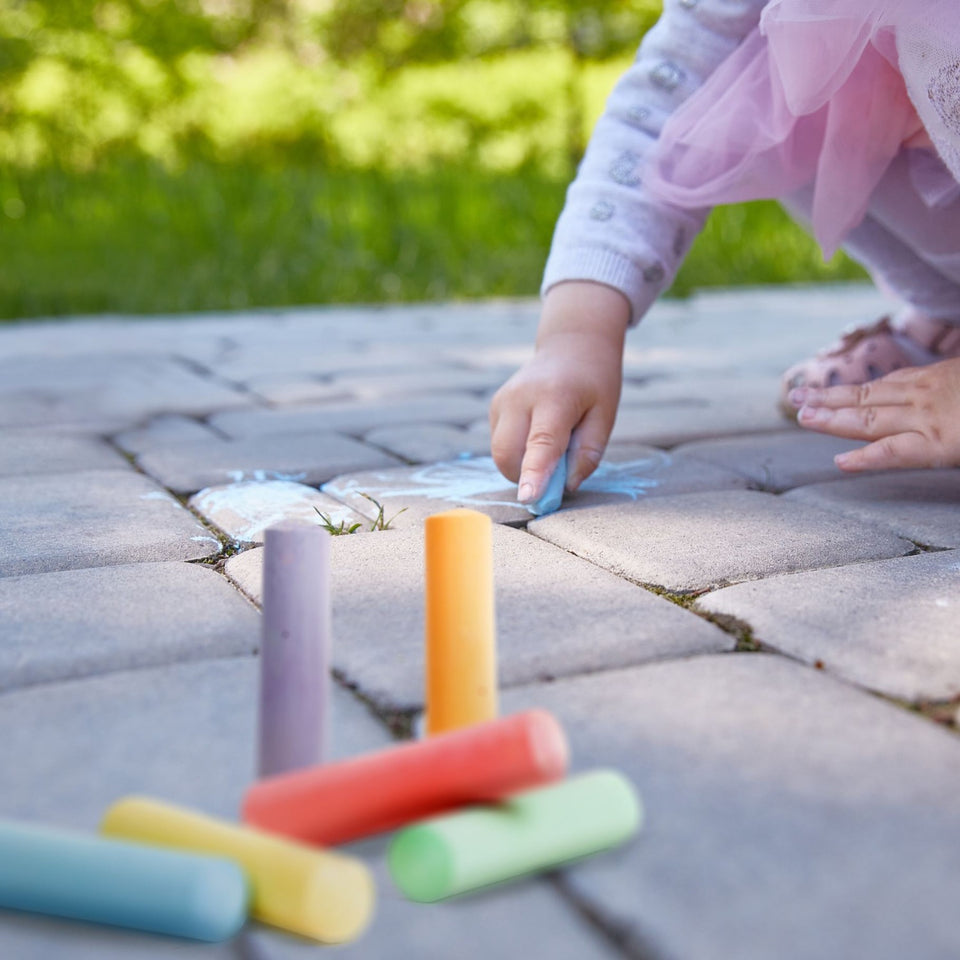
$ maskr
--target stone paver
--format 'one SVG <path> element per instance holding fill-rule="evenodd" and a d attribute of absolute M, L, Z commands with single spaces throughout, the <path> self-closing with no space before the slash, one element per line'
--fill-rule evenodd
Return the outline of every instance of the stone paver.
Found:
<path fill-rule="evenodd" d="M 337 954 L 357 960 L 395 960 L 399 957 L 415 957 L 419 960 L 461 960 L 488 960 L 496 956 L 516 960 L 547 956 L 554 960 L 611 960 L 622 955 L 597 934 L 548 884 L 527 882 L 441 904 L 423 905 L 404 901 L 392 885 L 382 853 L 373 863 L 379 897 L 377 914 L 368 933 L 350 946 L 337 948 Z M 261 960 L 301 960 L 318 956 L 317 948 L 255 926 L 249 940 L 269 951 Z"/>
<path fill-rule="evenodd" d="M 733 649 L 734 637 L 674 604 L 518 530 L 496 525 L 493 531 L 500 683 L 509 687 L 545 678 L 616 668 L 656 659 L 682 657 Z M 424 593 L 422 531 L 384 531 L 362 537 L 336 537 L 332 545 L 332 585 L 334 630 L 333 659 L 347 680 L 389 709 L 410 709 L 423 704 Z M 262 551 L 250 551 L 227 561 L 227 572 L 247 594 L 259 600 L 261 593 Z"/>
<path fill-rule="evenodd" d="M 431 423 L 464 424 L 486 415 L 486 404 L 479 398 L 463 393 L 437 393 L 421 398 L 400 399 L 379 404 L 369 404 L 357 401 L 287 409 L 244 411 L 233 411 L 212 417 L 209 423 L 228 436 L 236 438 L 255 437 L 283 432 L 328 431 L 357 435 L 386 424 Z"/>
<path fill-rule="evenodd" d="M 643 444 L 613 443 L 606 450 L 601 465 L 581 486 L 575 494 L 569 494 L 564 498 L 563 509 L 577 509 L 605 504 L 638 502 L 649 498 L 701 491 L 742 489 L 749 486 L 749 482 L 731 470 L 709 464 L 686 461 L 675 457 L 670 453 Z"/>
<path fill-rule="evenodd" d="M 782 573 L 902 555 L 914 550 L 914 545 L 885 530 L 760 492 L 737 491 L 688 494 L 655 498 L 639 504 L 618 504 L 580 510 L 564 511 L 533 521 L 528 529 L 536 535 L 635 582 L 649 584 L 682 593 L 697 592 L 740 581 Z"/>
<path fill-rule="evenodd" d="M 233 344 L 204 361 L 221 377 L 253 387 L 259 382 L 270 381 L 278 384 L 283 377 L 292 381 L 327 378 L 333 374 L 373 369 L 394 371 L 407 365 L 423 364 L 423 351 L 415 347 L 375 347 L 367 349 L 362 346 L 366 334 L 361 325 L 350 343 L 325 344 L 316 337 L 293 337 L 275 332 L 266 341 L 263 337 L 243 338 L 242 342 Z"/>
<path fill-rule="evenodd" d="M 472 421 L 466 425 L 466 431 L 473 432 L 484 434 L 487 438 L 488 442 L 491 435 L 489 417 L 483 417 L 483 418 Z"/>
<path fill-rule="evenodd" d="M 460 506 L 468 507 L 489 515 L 495 522 L 522 524 L 530 519 L 530 513 L 516 501 L 516 487 L 502 476 L 490 458 L 482 457 L 343 475 L 324 484 L 322 488 L 325 493 L 372 520 L 378 513 L 377 507 L 361 495 L 366 494 L 384 506 L 385 516 L 395 529 L 420 528 L 425 516 Z"/>
<path fill-rule="evenodd" d="M 207 413 L 211 411 L 251 406 L 251 400 L 240 392 L 199 374 L 173 358 L 136 355 L 106 356 L 92 354 L 70 357 L 46 356 L 0 360 L 0 427 L 119 418 L 133 424 L 154 413 Z"/>
<path fill-rule="evenodd" d="M 70 474 L 0 478 L 0 577 L 143 561 L 200 559 L 220 552 L 220 543 L 173 498 L 147 478 L 128 470 L 124 471 L 87 471 Z"/>
<path fill-rule="evenodd" d="M 221 576 L 202 566 L 178 562 L 110 566 L 0 579 L 0 690 L 180 661 L 252 654 L 259 644 L 259 620 L 255 610 Z"/>
<path fill-rule="evenodd" d="M 227 559 L 224 565 L 224 572 L 237 588 L 258 605 L 262 605 L 262 581 L 263 553 L 262 548 L 252 548 L 239 553 Z"/>
<path fill-rule="evenodd" d="M 773 578 L 729 587 L 698 600 L 697 606 L 709 612 L 733 617 L 749 625 L 754 639 L 807 663 L 821 665 L 824 669 L 858 685 L 906 700 L 947 700 L 960 694 L 960 551 L 945 551 Z"/>
<path fill-rule="evenodd" d="M 640 442 L 658 446 L 670 447 L 694 440 L 723 435 L 765 433 L 782 430 L 785 423 L 769 397 L 760 402 L 749 399 L 719 405 L 682 401 L 631 405 L 620 408 L 611 436 L 612 443 Z"/>
<path fill-rule="evenodd" d="M 482 346 L 472 345 L 448 348 L 443 355 L 448 359 L 483 370 L 495 370 L 501 372 L 503 382 L 525 362 L 534 355 L 534 344 L 536 333 L 536 325 L 531 327 L 530 336 L 526 340 L 513 344 L 507 343 L 483 345 Z"/>
<path fill-rule="evenodd" d="M 99 437 L 46 431 L 0 430 L 0 477 L 36 474 L 61 473 L 88 470 L 126 468 L 126 459 Z"/>
<path fill-rule="evenodd" d="M 832 459 L 837 454 L 863 446 L 857 442 L 799 430 L 791 430 L 779 434 L 706 440 L 681 446 L 672 452 L 679 459 L 688 457 L 722 466 L 742 475 L 764 489 L 777 492 L 812 483 L 840 479 L 844 476 Z"/>
<path fill-rule="evenodd" d="M 239 338 L 256 334 L 264 336 L 271 321 L 265 313 L 227 311 L 220 313 L 182 314 L 154 317 L 114 315 L 110 316 L 72 317 L 67 323 L 62 319 L 5 325 L 1 331 L 5 356 L 25 359 L 58 358 L 115 357 L 125 355 L 201 358 L 220 353 Z"/>
<path fill-rule="evenodd" d="M 369 526 L 363 517 L 339 502 L 311 487 L 287 481 L 267 481 L 237 483 L 203 489 L 188 501 L 191 508 L 233 541 L 248 543 L 263 543 L 263 534 L 267 527 L 285 520 L 319 523 L 318 510 L 328 517 L 336 528 L 343 522 L 348 527 L 357 522 L 364 521 L 364 530 Z"/>
<path fill-rule="evenodd" d="M 659 304 L 668 310 L 655 310 L 645 317 L 637 334 L 628 338 L 624 367 L 628 376 L 656 373 L 673 377 L 687 374 L 728 376 L 741 374 L 750 380 L 765 376 L 779 378 L 783 371 L 800 359 L 811 355 L 836 339 L 839 333 L 849 326 L 871 323 L 895 307 L 875 290 L 862 285 L 703 291 L 686 304 Z"/>
<path fill-rule="evenodd" d="M 229 482 L 279 480 L 319 484 L 342 473 L 357 470 L 388 467 L 398 463 L 397 459 L 382 451 L 340 434 L 318 429 L 311 432 L 266 434 L 239 440 L 220 440 L 192 441 L 155 448 L 137 457 L 137 465 L 169 489 L 179 493 L 191 493 L 204 488 Z"/>
<path fill-rule="evenodd" d="M 617 852 L 586 863 L 566 878 L 564 883 L 625 935 L 635 956 L 701 960 L 810 960 L 823 957 L 944 960 L 960 953 L 960 929 L 954 905 L 960 889 L 955 852 L 960 841 L 960 740 L 930 722 L 777 656 L 741 654 L 653 665 L 507 692 L 503 705 L 510 710 L 535 704 L 556 712 L 569 732 L 575 769 L 614 766 L 632 778 L 644 799 L 647 823 L 638 839 Z"/>
<path fill-rule="evenodd" d="M 67 436 L 71 435 L 88 437 L 109 438 L 113 435 L 130 428 L 128 418 L 108 417 L 94 417 L 65 422 L 52 421 L 27 425 L 15 425 L 0 428 L 18 433 L 33 433 L 53 436 L 62 435 Z"/>
<path fill-rule="evenodd" d="M 785 494 L 787 498 L 885 527 L 924 546 L 940 548 L 960 548 L 960 471 L 954 469 L 935 471 L 892 471 L 888 473 L 857 477 L 804 487 Z"/>
<path fill-rule="evenodd" d="M 134 454 L 142 454 L 159 447 L 192 441 L 208 442 L 222 438 L 202 422 L 182 415 L 174 414 L 153 418 L 144 426 L 120 433 L 113 437 L 113 442 L 127 453 Z"/>
<path fill-rule="evenodd" d="M 458 506 L 465 506 L 488 514 L 497 522 L 523 525 L 531 519 L 531 514 L 516 501 L 516 486 L 503 477 L 490 456 L 429 463 L 423 465 L 337 477 L 323 486 L 325 492 L 371 518 L 376 515 L 376 507 L 359 494 L 366 493 L 385 506 L 388 518 L 405 507 L 393 525 L 398 528 L 419 527 L 425 516 Z M 608 446 L 604 461 L 575 494 L 564 495 L 564 511 L 603 504 L 632 502 L 648 498 L 702 490 L 739 489 L 749 485 L 749 481 L 728 470 L 689 460 L 675 460 L 669 453 L 636 443 Z"/>
<path fill-rule="evenodd" d="M 485 435 L 478 431 L 435 424 L 401 425 L 378 428 L 365 434 L 364 441 L 387 451 L 410 462 L 423 463 L 453 460 L 459 458 L 490 456 L 489 430 Z"/>
<path fill-rule="evenodd" d="M 141 791 L 173 802 L 192 805 L 211 814 L 236 820 L 243 792 L 255 777 L 258 659 L 250 656 L 183 663 L 87 678 L 68 683 L 10 691 L 0 696 L 0 716 L 6 734 L 0 743 L 0 754 L 10 773 L 0 797 L 0 815 L 56 823 L 70 828 L 95 829 L 106 807 L 120 795 Z M 388 744 L 386 730 L 352 695 L 333 685 L 331 756 L 342 757 Z M 37 794 L 31 785 L 49 783 L 52 789 Z M 72 742 L 61 734 L 68 727 L 74 735 Z"/>
<path fill-rule="evenodd" d="M 499 386 L 502 381 L 498 372 L 436 364 L 432 367 L 415 370 L 367 371 L 363 373 L 350 373 L 334 375 L 332 385 L 345 389 L 359 399 L 372 400 L 394 397 L 410 397 L 423 394 L 462 391 L 477 393 L 488 391 Z"/>
<path fill-rule="evenodd" d="M 243 791 L 253 778 L 257 692 L 256 660 L 245 658 L 170 666 L 0 695 L 0 764 L 8 771 L 0 799 L 0 815 L 93 830 L 106 807 L 119 796 L 133 792 L 149 794 L 231 819 L 236 817 Z M 495 956 L 527 957 L 536 944 L 562 960 L 597 960 L 612 956 L 605 945 L 545 882 L 534 882 L 460 903 L 429 908 L 403 901 L 384 879 L 382 841 L 355 847 L 378 872 L 378 906 L 371 929 L 354 945 L 338 948 L 337 954 L 362 958 L 409 956 L 433 960 L 447 960 L 451 943 L 462 944 L 456 955 L 473 960 Z M 45 960 L 54 956 L 82 960 L 116 956 L 169 958 L 235 957 L 280 960 L 320 949 L 253 925 L 247 937 L 217 948 L 13 914 L 13 922 L 0 921 L 0 954 L 19 960 Z M 349 694 L 334 688 L 332 754 L 341 757 L 384 746 L 390 741 L 383 727 Z"/>
<path fill-rule="evenodd" d="M 271 376 L 248 379 L 245 384 L 247 388 L 270 405 L 282 406 L 337 401 L 341 402 L 353 399 L 351 393 L 345 388 L 306 374 L 275 374 Z"/>
<path fill-rule="evenodd" d="M 116 795 L 138 789 L 232 817 L 254 769 L 257 615 L 263 550 L 253 548 L 214 565 L 182 562 L 220 556 L 219 532 L 240 548 L 258 542 L 266 525 L 289 516 L 316 523 L 313 505 L 346 522 L 377 513 L 361 491 L 379 498 L 396 529 L 333 539 L 336 674 L 355 691 L 335 690 L 334 748 L 341 755 L 389 743 L 386 728 L 362 703 L 373 704 L 393 722 L 421 707 L 423 640 L 422 519 L 457 504 L 484 510 L 494 518 L 502 709 L 542 705 L 560 714 L 573 742 L 575 770 L 608 765 L 624 770 L 642 790 L 648 821 L 636 842 L 542 882 L 529 882 L 434 908 L 404 903 L 385 877 L 382 840 L 355 846 L 377 873 L 380 901 L 372 931 L 341 953 L 367 960 L 457 959 L 818 960 L 954 960 L 960 953 L 958 845 L 960 769 L 957 734 L 889 700 L 938 701 L 936 716 L 950 718 L 960 697 L 955 553 L 914 550 L 914 546 L 960 548 L 956 470 L 837 478 L 831 454 L 852 445 L 789 427 L 776 410 L 781 370 L 827 344 L 846 324 L 872 322 L 889 307 L 866 285 L 707 293 L 657 304 L 627 341 L 621 413 L 602 468 L 557 514 L 534 522 L 488 457 L 489 440 L 488 397 L 532 352 L 540 306 L 535 300 L 372 307 L 333 307 L 0 325 L 0 814 L 91 828 Z M 276 960 L 317 955 L 318 947 L 255 926 L 231 944 L 207 947 L 6 913 L 0 919 L 0 959 L 202 958 Z M 368 466 L 333 464 L 315 443 L 324 432 L 378 460 Z M 136 455 L 172 489 L 202 490 L 190 503 L 207 527 L 115 451 Z M 702 595 L 688 610 L 635 583 Z M 733 650 L 740 626 L 774 653 Z M 311 480 L 249 482 L 250 470 Z"/>
<path fill-rule="evenodd" d="M 662 375 L 638 379 L 625 379 L 621 394 L 620 407 L 679 404 L 706 406 L 744 405 L 748 400 L 751 406 L 767 412 L 779 395 L 779 377 L 763 376 L 744 377 L 699 374 L 695 375 Z"/>
<path fill-rule="evenodd" d="M 52 960 L 57 957 L 66 960 L 190 960 L 273 960 L 267 956 L 248 957 L 243 954 L 237 941 L 223 944 L 201 944 L 185 941 L 181 943 L 157 936 L 152 938 L 117 928 L 102 927 L 6 910 L 0 918 L 0 946 L 5 956 L 19 960 Z"/>

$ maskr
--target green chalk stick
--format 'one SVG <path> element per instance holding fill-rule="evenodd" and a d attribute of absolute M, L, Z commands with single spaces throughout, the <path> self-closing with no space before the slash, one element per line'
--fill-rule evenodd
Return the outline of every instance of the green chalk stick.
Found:
<path fill-rule="evenodd" d="M 393 839 L 387 857 L 393 881 L 410 900 L 432 902 L 553 867 L 616 846 L 634 834 L 642 822 L 641 802 L 631 782 L 614 770 L 599 770 L 572 778 L 558 784 L 521 793 L 504 802 L 489 806 L 477 807 L 427 821 L 401 831 Z"/>

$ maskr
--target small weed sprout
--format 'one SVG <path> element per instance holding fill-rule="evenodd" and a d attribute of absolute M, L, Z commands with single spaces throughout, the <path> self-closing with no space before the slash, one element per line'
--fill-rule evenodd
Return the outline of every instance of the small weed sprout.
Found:
<path fill-rule="evenodd" d="M 388 520 L 384 520 L 384 507 L 378 501 L 368 494 L 360 491 L 360 495 L 375 505 L 378 509 L 378 513 L 371 526 L 371 531 L 381 530 L 379 531 L 387 530 L 396 518 L 408 509 L 407 507 L 402 508 Z"/>
<path fill-rule="evenodd" d="M 346 521 L 342 520 L 340 522 L 339 527 L 334 524 L 331 517 L 321 512 L 317 507 L 313 508 L 320 518 L 321 524 L 326 531 L 333 536 L 353 534 L 363 525 L 359 522 L 354 523 L 347 526 Z"/>
<path fill-rule="evenodd" d="M 319 517 L 322 526 L 329 534 L 335 536 L 353 534 L 362 526 L 362 522 L 357 522 L 347 525 L 346 521 L 341 520 L 339 526 L 334 523 L 331 517 L 324 513 L 314 506 L 315 511 Z M 384 519 L 384 506 L 367 493 L 360 492 L 360 495 L 375 505 L 378 510 L 377 516 L 371 523 L 370 532 L 388 530 L 393 521 L 409 508 L 404 507 L 388 520 Z"/>

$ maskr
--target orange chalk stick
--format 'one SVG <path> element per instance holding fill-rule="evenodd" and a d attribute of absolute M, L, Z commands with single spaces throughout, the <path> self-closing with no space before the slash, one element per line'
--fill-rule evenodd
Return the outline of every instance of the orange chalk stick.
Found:
<path fill-rule="evenodd" d="M 469 804 L 497 801 L 516 792 L 552 782 L 565 776 L 569 755 L 565 734 L 556 719 L 547 711 L 533 710 L 419 741 L 414 741 L 340 762 L 285 773 L 260 781 L 246 792 L 242 815 L 245 822 L 258 828 L 316 844 L 334 845 L 389 830 Z"/>
<path fill-rule="evenodd" d="M 497 716 L 497 689 L 491 519 L 485 515 L 468 509 L 457 509 L 429 516 L 425 522 L 426 625 L 426 730 L 430 736 L 492 719 Z"/>

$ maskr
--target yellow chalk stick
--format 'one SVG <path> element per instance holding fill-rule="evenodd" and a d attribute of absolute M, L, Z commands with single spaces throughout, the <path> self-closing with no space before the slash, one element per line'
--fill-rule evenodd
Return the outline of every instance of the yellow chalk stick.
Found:
<path fill-rule="evenodd" d="M 143 797 L 126 797 L 111 805 L 100 826 L 103 834 L 154 845 L 220 855 L 238 863 L 246 871 L 251 889 L 250 915 L 265 923 L 327 943 L 341 943 L 357 938 L 370 920 L 374 899 L 374 884 L 368 868 L 357 859 L 313 847 L 308 847 L 256 830 L 221 821 L 193 811 Z"/>
<path fill-rule="evenodd" d="M 437 734 L 493 719 L 497 716 L 497 691 L 492 544 L 492 523 L 487 515 L 467 509 L 456 509 L 427 517 L 425 524 L 426 622 L 426 728 L 428 734 Z"/>

